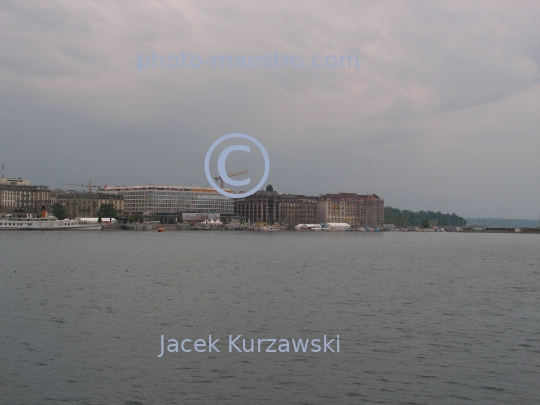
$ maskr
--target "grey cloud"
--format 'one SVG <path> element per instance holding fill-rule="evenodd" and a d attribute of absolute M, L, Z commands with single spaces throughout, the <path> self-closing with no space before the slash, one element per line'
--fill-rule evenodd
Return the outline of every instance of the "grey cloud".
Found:
<path fill-rule="evenodd" d="M 379 193 L 388 204 L 404 208 L 445 210 L 468 216 L 505 216 L 537 217 L 540 207 L 539 165 L 538 161 L 540 120 L 538 21 L 540 6 L 534 2 L 270 2 L 134 2 L 104 3 L 57 1 L 47 3 L 10 1 L 0 4 L 2 46 L 0 56 L 0 163 L 6 163 L 6 175 L 28 177 L 40 184 L 87 181 L 112 184 L 169 183 L 206 183 L 201 163 L 207 148 L 217 137 L 230 132 L 246 132 L 258 138 L 268 148 L 272 163 L 270 180 L 277 190 L 314 194 L 343 191 Z M 214 54 L 299 54 L 306 58 L 318 54 L 358 54 L 360 69 L 267 69 L 149 69 L 137 74 L 137 55 L 156 52 L 165 56 L 183 51 L 208 57 Z"/>

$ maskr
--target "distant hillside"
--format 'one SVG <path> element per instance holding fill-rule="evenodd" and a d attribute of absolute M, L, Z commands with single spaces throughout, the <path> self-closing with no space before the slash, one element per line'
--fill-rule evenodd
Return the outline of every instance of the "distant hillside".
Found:
<path fill-rule="evenodd" d="M 440 212 L 428 211 L 422 211 L 416 212 L 408 210 L 403 210 L 389 206 L 385 206 L 385 223 L 394 224 L 397 226 L 403 226 L 407 225 L 414 226 L 421 226 L 424 221 L 426 221 L 432 225 L 447 226 L 466 226 L 468 221 L 454 213 L 450 214 L 444 214 Z"/>
<path fill-rule="evenodd" d="M 539 220 L 527 219 L 512 219 L 490 218 L 467 218 L 467 221 L 470 226 L 500 227 L 517 227 L 521 228 L 523 227 L 532 228 L 540 227 Z"/>

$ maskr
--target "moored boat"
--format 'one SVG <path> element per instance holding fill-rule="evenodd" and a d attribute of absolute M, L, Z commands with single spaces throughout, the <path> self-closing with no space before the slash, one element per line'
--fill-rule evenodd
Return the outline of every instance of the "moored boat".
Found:
<path fill-rule="evenodd" d="M 264 231 L 280 231 L 280 229 L 281 229 L 279 225 L 272 225 L 270 226 L 262 226 L 257 228 L 257 230 Z"/>
<path fill-rule="evenodd" d="M 102 224 L 79 219 L 69 220 L 67 219 L 63 220 L 59 220 L 53 217 L 43 218 L 25 218 L 8 217 L 4 218 L 0 218 L 0 230 L 102 230 Z"/>

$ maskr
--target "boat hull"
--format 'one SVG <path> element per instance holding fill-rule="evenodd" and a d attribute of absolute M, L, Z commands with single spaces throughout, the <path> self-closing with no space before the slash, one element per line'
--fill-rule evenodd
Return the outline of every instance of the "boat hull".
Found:
<path fill-rule="evenodd" d="M 57 220 L 22 219 L 13 219 L 0 219 L 0 231 L 80 231 L 100 231 L 102 228 L 102 224 L 96 223 L 86 223 L 76 220 L 63 221 Z"/>

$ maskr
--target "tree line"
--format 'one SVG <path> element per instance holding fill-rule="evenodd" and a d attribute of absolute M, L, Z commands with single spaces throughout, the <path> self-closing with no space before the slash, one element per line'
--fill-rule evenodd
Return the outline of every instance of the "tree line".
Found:
<path fill-rule="evenodd" d="M 113 204 L 101 204 L 99 209 L 97 213 L 98 218 L 98 222 L 101 222 L 102 218 L 113 218 L 120 221 L 119 215 L 116 209 Z M 63 205 L 59 203 L 55 203 L 52 207 L 52 213 L 57 219 L 62 220 L 67 218 L 67 213 L 66 209 Z M 134 220 L 129 222 L 136 222 Z"/>
<path fill-rule="evenodd" d="M 451 214 L 431 211 L 420 211 L 416 212 L 408 210 L 402 210 L 389 206 L 384 207 L 385 223 L 392 224 L 399 226 L 422 226 L 426 227 L 430 225 L 447 226 L 455 226 L 462 227 L 467 225 L 467 221 L 462 217 L 459 216 L 454 213 Z"/>

